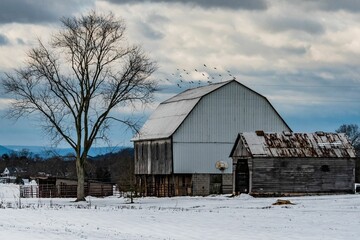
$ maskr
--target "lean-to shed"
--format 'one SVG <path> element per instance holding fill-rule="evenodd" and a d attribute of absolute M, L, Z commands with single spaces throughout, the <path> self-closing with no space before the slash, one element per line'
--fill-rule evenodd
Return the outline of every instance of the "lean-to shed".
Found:
<path fill-rule="evenodd" d="M 236 81 L 233 80 L 187 90 L 161 103 L 149 118 L 133 141 L 135 149 L 135 172 L 140 190 L 144 195 L 169 196 L 180 195 L 204 195 L 222 192 L 232 192 L 232 162 L 229 154 L 238 132 L 253 131 L 260 129 L 268 131 L 291 131 L 288 126 L 266 98 Z"/>
<path fill-rule="evenodd" d="M 272 196 L 281 195 L 298 195 L 329 193 L 352 193 L 355 180 L 355 153 L 354 149 L 344 134 L 340 133 L 326 133 L 322 132 L 310 133 L 293 133 L 289 132 L 269 133 L 265 133 L 262 131 L 248 132 L 239 134 L 230 155 L 233 159 L 234 193 L 249 193 L 253 195 L 268 195 Z"/>

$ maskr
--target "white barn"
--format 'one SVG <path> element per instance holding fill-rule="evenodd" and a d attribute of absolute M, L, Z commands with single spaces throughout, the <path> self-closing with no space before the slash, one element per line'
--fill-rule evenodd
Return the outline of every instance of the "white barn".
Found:
<path fill-rule="evenodd" d="M 135 150 L 135 172 L 139 189 L 144 195 L 163 196 L 186 195 L 206 195 L 214 193 L 231 193 L 233 182 L 232 177 L 232 161 L 229 155 L 239 132 L 246 132 L 260 130 L 271 132 L 292 131 L 266 98 L 254 91 L 234 80 L 229 81 L 191 89 L 185 91 L 161 103 L 149 118 L 133 141 Z"/>

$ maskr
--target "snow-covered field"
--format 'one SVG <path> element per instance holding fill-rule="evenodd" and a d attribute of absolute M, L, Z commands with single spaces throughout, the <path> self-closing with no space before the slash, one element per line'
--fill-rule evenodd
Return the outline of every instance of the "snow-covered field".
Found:
<path fill-rule="evenodd" d="M 61 240 L 72 239 L 186 239 L 330 239 L 360 239 L 360 195 L 319 196 L 286 198 L 296 205 L 271 205 L 279 198 L 253 198 L 247 195 L 242 195 L 232 198 L 225 196 L 157 198 L 136 198 L 134 204 L 128 204 L 129 200 L 125 198 L 111 197 L 103 199 L 88 197 L 87 202 L 79 203 L 71 202 L 75 199 L 29 199 L 19 198 L 15 186 L 0 187 L 0 239 L 37 239 L 57 239 Z"/>

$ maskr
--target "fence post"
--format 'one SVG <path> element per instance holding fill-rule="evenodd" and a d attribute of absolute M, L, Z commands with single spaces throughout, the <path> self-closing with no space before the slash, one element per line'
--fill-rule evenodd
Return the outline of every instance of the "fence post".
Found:
<path fill-rule="evenodd" d="M 19 189 L 19 209 L 21 209 L 21 197 L 22 187 L 20 184 Z"/>
<path fill-rule="evenodd" d="M 50 208 L 54 207 L 53 206 L 52 197 L 52 192 L 50 188 Z"/>

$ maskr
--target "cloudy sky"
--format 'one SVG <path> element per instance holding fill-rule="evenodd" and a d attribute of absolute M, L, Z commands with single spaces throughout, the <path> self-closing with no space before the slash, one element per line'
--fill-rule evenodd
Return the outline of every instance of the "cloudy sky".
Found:
<path fill-rule="evenodd" d="M 125 19 L 127 26 L 127 36 L 130 42 L 142 45 L 153 59 L 157 61 L 160 69 L 152 76 L 160 80 L 160 90 L 156 96 L 156 103 L 145 108 L 118 110 L 145 120 L 158 103 L 188 87 L 198 85 L 181 83 L 181 88 L 177 87 L 181 73 L 186 81 L 200 80 L 203 86 L 209 80 L 216 82 L 228 80 L 235 76 L 238 81 L 266 96 L 294 131 L 306 132 L 317 131 L 333 131 L 343 124 L 353 123 L 360 124 L 360 0 L 306 0 L 302 1 L 268 0 L 181 0 L 164 1 L 160 0 L 65 0 L 61 1 L 35 0 L 0 0 L 0 75 L 22 65 L 25 59 L 26 50 L 35 45 L 38 38 L 45 41 L 59 28 L 59 18 L 66 16 L 76 16 L 93 9 L 99 12 L 112 12 L 117 16 Z M 48 141 L 33 119 L 22 119 L 16 122 L 4 118 L 4 113 L 10 100 L 7 96 L 0 95 L 0 145 L 49 145 Z M 114 145 L 129 145 L 132 133 L 123 129 L 119 126 L 114 126 L 111 138 Z"/>

